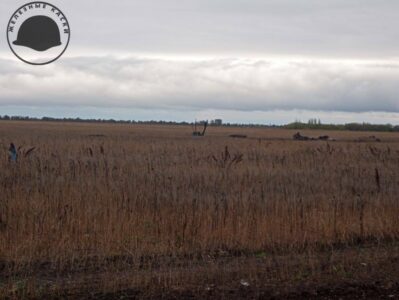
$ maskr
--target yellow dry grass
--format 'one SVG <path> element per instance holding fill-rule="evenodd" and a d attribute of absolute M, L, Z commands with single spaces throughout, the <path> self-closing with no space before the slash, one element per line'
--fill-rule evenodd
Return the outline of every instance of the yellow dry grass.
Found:
<path fill-rule="evenodd" d="M 234 253 L 277 252 L 286 251 L 297 252 L 336 245 L 354 244 L 365 240 L 380 241 L 397 240 L 399 236 L 399 140 L 396 134 L 355 133 L 351 132 L 328 132 L 336 142 L 298 142 L 289 140 L 295 131 L 255 128 L 210 128 L 208 136 L 193 139 L 190 127 L 20 122 L 0 122 L 0 142 L 3 148 L 0 158 L 0 261 L 6 262 L 14 272 L 36 266 L 37 262 L 50 263 L 60 269 L 69 264 L 91 264 L 94 257 L 98 260 L 120 256 L 136 258 L 170 256 L 193 256 L 224 252 Z M 7 161 L 7 148 L 10 141 L 22 147 L 19 162 L 14 164 Z M 354 141 L 360 136 L 377 135 L 383 140 L 379 143 Z M 227 136 L 233 133 L 249 135 L 247 139 L 232 139 Z M 317 136 L 327 132 L 304 131 L 306 135 Z M 32 147 L 37 148 L 25 157 L 22 153 Z"/>

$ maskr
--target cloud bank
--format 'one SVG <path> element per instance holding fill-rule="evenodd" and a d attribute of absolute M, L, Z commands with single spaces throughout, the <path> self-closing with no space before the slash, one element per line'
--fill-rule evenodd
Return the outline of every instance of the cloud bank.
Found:
<path fill-rule="evenodd" d="M 74 52 L 80 55 L 96 52 L 102 55 L 125 52 L 136 54 L 217 54 L 239 56 L 274 54 L 349 58 L 353 57 L 372 58 L 384 58 L 397 57 L 399 46 L 398 32 L 399 24 L 399 1 L 393 0 L 253 0 L 130 0 L 101 1 L 95 0 L 52 0 L 51 3 L 59 7 L 67 16 L 72 28 L 72 39 L 68 53 Z M 5 32 L 6 23 L 14 11 L 26 1 L 2 0 L 0 4 L 0 31 Z M 0 43 L 0 51 L 8 51 L 8 43 Z"/>
<path fill-rule="evenodd" d="M 262 111 L 281 110 L 295 110 L 358 112 L 399 112 L 399 62 L 346 61 L 255 59 L 183 59 L 92 57 L 63 58 L 59 63 L 39 68 L 29 66 L 13 60 L 0 59 L 0 105 L 5 106 L 17 105 L 41 107 L 56 106 L 130 108 L 128 109 L 152 109 L 194 111 L 199 110 Z"/>

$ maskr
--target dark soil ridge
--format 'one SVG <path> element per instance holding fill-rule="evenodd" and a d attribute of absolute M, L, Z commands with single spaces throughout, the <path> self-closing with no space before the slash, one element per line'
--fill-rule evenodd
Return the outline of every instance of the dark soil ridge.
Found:
<path fill-rule="evenodd" d="M 284 260 L 289 256 L 297 256 L 316 255 L 320 256 L 341 255 L 346 252 L 354 250 L 359 251 L 368 251 L 371 249 L 380 250 L 397 248 L 399 253 L 399 241 L 390 237 L 382 239 L 377 239 L 374 237 L 361 237 L 354 236 L 351 240 L 327 245 L 321 244 L 304 245 L 295 249 L 263 249 L 255 251 L 228 249 L 220 249 L 212 252 L 204 253 L 197 253 L 181 255 L 177 254 L 163 255 L 145 255 L 143 256 L 121 255 L 105 257 L 93 256 L 74 259 L 68 262 L 35 261 L 27 263 L 17 263 L 12 261 L 0 260 L 0 278 L 18 277 L 30 275 L 49 276 L 58 276 L 78 274 L 84 272 L 89 272 L 93 273 L 100 272 L 105 269 L 112 269 L 122 271 L 126 269 L 147 270 L 161 269 L 161 267 L 184 267 L 203 264 L 203 263 L 216 262 L 221 263 L 239 258 L 273 258 L 274 263 L 280 260 Z"/>
<path fill-rule="evenodd" d="M 44 294 L 39 297 L 22 297 L 31 300 L 47 299 L 51 300 L 62 299 L 100 300 L 141 299 L 145 300 L 156 299 L 170 300 L 181 299 L 244 299 L 285 300 L 296 300 L 300 299 L 319 300 L 335 299 L 348 300 L 365 299 L 369 300 L 388 299 L 399 299 L 399 283 L 391 283 L 387 285 L 383 285 L 378 281 L 373 283 L 343 283 L 339 285 L 335 285 L 313 286 L 309 287 L 297 286 L 288 291 L 272 289 L 258 288 L 238 288 L 234 289 L 226 287 L 216 288 L 212 290 L 204 291 L 197 291 L 181 289 L 179 290 L 165 290 L 147 291 L 130 289 L 111 293 L 91 293 L 91 292 L 71 294 L 67 292 L 56 295 L 52 294 Z M 7 297 L 4 299 L 16 299 L 13 297 Z"/>
<path fill-rule="evenodd" d="M 83 269 L 79 272 L 62 274 L 55 271 L 42 269 L 35 273 L 13 276 L 6 278 L 0 274 L 0 299 L 41 299 L 234 299 L 387 299 L 399 299 L 399 247 L 394 245 L 357 247 L 328 252 L 284 255 L 260 255 L 249 257 L 219 257 L 201 261 L 181 260 L 169 261 L 169 264 L 161 264 L 155 268 L 148 266 L 138 269 L 131 265 L 120 262 L 116 265 L 110 264 L 92 269 Z"/>

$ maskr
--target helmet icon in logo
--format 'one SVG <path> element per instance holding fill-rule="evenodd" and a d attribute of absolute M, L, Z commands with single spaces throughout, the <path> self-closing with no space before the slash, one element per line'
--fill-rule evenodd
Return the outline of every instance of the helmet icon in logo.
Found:
<path fill-rule="evenodd" d="M 57 23 L 52 19 L 46 16 L 35 16 L 30 18 L 23 22 L 19 29 L 18 34 L 17 40 L 13 42 L 14 45 L 23 46 L 30 48 L 37 51 L 45 51 L 51 48 L 62 45 L 60 38 L 60 32 Z"/>
<path fill-rule="evenodd" d="M 11 50 L 17 58 L 26 63 L 33 65 L 45 65 L 53 62 L 60 58 L 65 52 L 69 44 L 70 38 L 70 26 L 66 16 L 60 9 L 50 3 L 39 1 L 34 1 L 26 4 L 17 9 L 12 15 L 7 26 L 7 38 L 8 44 Z"/>

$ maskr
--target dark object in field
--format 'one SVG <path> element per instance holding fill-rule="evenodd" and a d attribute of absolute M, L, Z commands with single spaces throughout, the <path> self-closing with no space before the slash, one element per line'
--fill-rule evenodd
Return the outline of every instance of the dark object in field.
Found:
<path fill-rule="evenodd" d="M 235 138 L 247 138 L 247 135 L 235 134 L 233 134 L 228 137 Z"/>
<path fill-rule="evenodd" d="M 376 141 L 377 142 L 381 142 L 381 140 L 375 136 L 370 136 L 369 139 L 372 140 Z"/>
<path fill-rule="evenodd" d="M 332 140 L 328 135 L 320 136 L 317 138 L 310 137 L 304 136 L 302 136 L 298 131 L 293 137 L 294 140 L 305 141 L 314 141 L 319 140 L 324 141 L 328 141 Z"/>
<path fill-rule="evenodd" d="M 9 161 L 11 161 L 16 162 L 18 158 L 18 152 L 14 144 L 12 143 L 10 143 L 9 152 Z"/>
<path fill-rule="evenodd" d="M 195 122 L 193 134 L 192 132 L 193 137 L 194 136 L 203 136 L 205 135 L 208 124 L 207 120 L 206 122 L 203 123 L 203 130 L 202 132 L 198 131 L 197 130 L 197 123 Z"/>
<path fill-rule="evenodd" d="M 367 137 L 360 137 L 358 140 L 358 142 L 381 142 L 381 139 L 380 139 L 375 136 L 371 136 Z"/>
<path fill-rule="evenodd" d="M 306 136 L 302 136 L 298 131 L 293 137 L 294 140 L 307 141 L 312 139 Z"/>
<path fill-rule="evenodd" d="M 330 139 L 329 136 L 325 135 L 326 136 L 321 136 L 320 135 L 319 140 L 325 140 L 325 141 Z"/>

